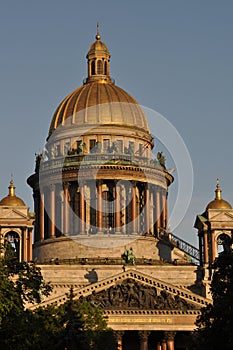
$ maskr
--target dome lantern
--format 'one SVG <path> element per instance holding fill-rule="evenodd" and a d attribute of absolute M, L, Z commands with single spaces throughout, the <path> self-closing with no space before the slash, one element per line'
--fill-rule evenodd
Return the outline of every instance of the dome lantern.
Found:
<path fill-rule="evenodd" d="M 99 26 L 97 22 L 97 27 L 96 42 L 92 43 L 86 57 L 88 61 L 87 60 L 88 68 L 88 76 L 86 80 L 85 79 L 85 83 L 88 83 L 94 81 L 103 82 L 112 82 L 110 75 L 110 58 L 111 56 L 108 50 L 108 47 L 100 40 L 101 36 L 99 32 Z"/>

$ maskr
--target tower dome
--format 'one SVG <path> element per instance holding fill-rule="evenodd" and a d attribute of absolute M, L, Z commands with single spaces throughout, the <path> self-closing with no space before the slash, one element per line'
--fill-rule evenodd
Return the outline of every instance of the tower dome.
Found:
<path fill-rule="evenodd" d="M 23 200 L 15 195 L 15 189 L 14 182 L 12 179 L 10 182 L 9 188 L 8 186 L 9 192 L 8 196 L 4 197 L 0 202 L 0 206 L 25 206 L 25 204 Z"/>
<path fill-rule="evenodd" d="M 232 208 L 231 204 L 223 199 L 222 198 L 221 193 L 222 191 L 220 187 L 219 181 L 217 178 L 217 183 L 215 193 L 215 199 L 208 204 L 206 208 L 207 210 L 210 209 L 232 209 Z"/>

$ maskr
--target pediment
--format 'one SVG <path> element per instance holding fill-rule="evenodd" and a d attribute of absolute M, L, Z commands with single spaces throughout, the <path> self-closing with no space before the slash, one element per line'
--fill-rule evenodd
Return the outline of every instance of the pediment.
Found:
<path fill-rule="evenodd" d="M 231 212 L 227 211 L 225 212 L 221 212 L 209 217 L 210 222 L 214 221 L 223 222 L 233 222 L 233 212 L 231 209 Z"/>
<path fill-rule="evenodd" d="M 190 310 L 198 310 L 211 302 L 212 301 L 189 291 L 180 288 L 135 270 L 132 269 L 119 274 L 74 291 L 76 295 L 76 299 L 81 299 L 100 306 L 106 310 L 118 310 L 120 309 L 127 310 L 181 310 L 185 311 Z"/>
<path fill-rule="evenodd" d="M 3 219 L 15 219 L 13 220 L 18 219 L 16 220 L 20 219 L 22 220 L 23 219 L 28 219 L 27 215 L 26 215 L 20 211 L 12 208 L 13 209 L 3 209 L 0 213 L 0 220 Z"/>
<path fill-rule="evenodd" d="M 124 272 L 112 276 L 97 282 L 88 285 L 84 287 L 74 289 L 75 300 L 85 300 L 102 307 L 107 312 L 121 310 L 132 313 L 136 310 L 142 312 L 147 311 L 160 313 L 161 312 L 176 312 L 180 313 L 197 312 L 203 307 L 207 306 L 212 301 L 188 290 L 177 287 L 169 283 L 160 280 L 136 270 L 132 268 Z M 67 301 L 67 294 L 63 293 L 52 298 L 45 299 L 41 304 L 42 307 L 51 304 L 60 305 Z M 32 309 L 36 308 L 35 304 L 28 307 Z"/>

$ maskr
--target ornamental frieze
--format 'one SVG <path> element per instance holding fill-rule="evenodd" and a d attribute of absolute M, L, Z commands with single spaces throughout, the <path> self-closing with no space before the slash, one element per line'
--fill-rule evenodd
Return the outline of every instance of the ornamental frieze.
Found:
<path fill-rule="evenodd" d="M 85 298 L 81 297 L 81 299 L 85 299 L 85 300 L 101 307 L 106 310 L 113 309 L 139 309 L 162 310 L 194 310 L 199 308 L 195 305 L 188 302 L 177 295 L 174 296 L 165 291 L 164 290 L 160 291 L 155 287 L 144 284 L 139 283 L 133 279 L 130 278 L 125 280 L 120 284 L 110 287 L 109 289 L 98 292 L 93 291 L 91 295 L 90 295 Z"/>

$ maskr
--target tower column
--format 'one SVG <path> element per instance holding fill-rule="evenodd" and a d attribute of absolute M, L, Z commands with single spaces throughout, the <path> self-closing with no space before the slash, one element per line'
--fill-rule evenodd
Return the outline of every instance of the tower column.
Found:
<path fill-rule="evenodd" d="M 166 195 L 163 190 L 163 192 L 161 196 L 161 201 L 162 205 L 161 212 L 161 216 L 162 220 L 161 224 L 162 228 L 166 229 L 167 223 L 166 225 L 167 219 L 167 213 L 166 215 L 167 210 L 166 199 Z"/>
<path fill-rule="evenodd" d="M 165 339 L 162 341 L 162 345 L 161 346 L 162 350 L 167 350 L 167 344 Z"/>
<path fill-rule="evenodd" d="M 208 234 L 205 230 L 204 235 L 204 263 L 207 264 L 209 263 L 209 259 L 208 248 Z"/>
<path fill-rule="evenodd" d="M 32 260 L 32 228 L 28 228 L 27 231 L 27 260 L 30 261 Z"/>
<path fill-rule="evenodd" d="M 38 191 L 34 191 L 33 193 L 34 203 L 34 211 L 35 213 L 39 213 L 40 207 L 39 209 L 40 203 L 40 199 Z M 38 215 L 36 215 L 35 222 L 35 236 L 34 241 L 36 241 L 40 240 L 39 225 L 39 221 L 40 219 Z"/>
<path fill-rule="evenodd" d="M 202 245 L 203 241 L 202 243 L 202 238 L 200 234 L 200 232 L 198 236 L 199 236 L 199 244 L 200 258 L 200 264 L 202 267 L 203 263 L 203 243 Z"/>
<path fill-rule="evenodd" d="M 44 203 L 45 197 L 43 192 L 41 192 L 40 197 L 40 240 L 44 240 Z"/>
<path fill-rule="evenodd" d="M 161 216 L 161 212 L 160 197 L 160 193 L 158 189 L 156 189 L 155 201 L 155 205 L 156 205 L 155 209 L 156 225 L 155 223 L 157 232 L 158 233 L 160 232 L 161 222 L 160 220 Z"/>
<path fill-rule="evenodd" d="M 63 207 L 63 228 L 64 234 L 68 234 L 69 232 L 69 183 L 64 183 L 64 190 Z"/>
<path fill-rule="evenodd" d="M 84 185 L 85 187 L 84 183 L 81 183 L 80 186 L 80 206 L 79 210 L 80 214 L 80 233 L 84 233 L 85 231 L 85 206 L 84 189 Z"/>
<path fill-rule="evenodd" d="M 136 207 L 136 183 L 134 182 L 132 182 L 132 197 L 131 204 L 132 220 L 132 233 L 136 233 L 137 231 L 137 223 L 136 216 L 137 218 Z"/>
<path fill-rule="evenodd" d="M 152 186 L 151 190 L 149 196 L 150 194 L 150 232 L 153 236 L 154 234 L 154 197 L 153 192 L 154 186 Z"/>
<path fill-rule="evenodd" d="M 115 230 L 118 232 L 122 231 L 121 230 L 121 226 L 120 217 L 121 213 L 120 208 L 120 187 L 117 182 L 116 184 L 115 182 L 115 214 L 114 212 L 115 218 Z"/>
<path fill-rule="evenodd" d="M 101 232 L 103 227 L 102 214 L 102 183 L 99 179 L 99 181 L 97 181 L 97 226 L 99 231 Z"/>
<path fill-rule="evenodd" d="M 175 349 L 174 344 L 174 340 L 176 332 L 168 331 L 166 332 L 165 333 L 165 338 L 167 342 L 167 350 L 173 350 Z"/>
<path fill-rule="evenodd" d="M 124 331 L 115 331 L 115 334 L 118 346 L 118 350 L 122 350 L 122 340 L 124 333 Z"/>
<path fill-rule="evenodd" d="M 22 259 L 23 261 L 27 261 L 28 260 L 27 257 L 28 259 L 27 244 L 27 229 L 25 226 L 22 230 L 22 248 L 23 250 L 22 255 Z"/>
<path fill-rule="evenodd" d="M 148 339 L 150 332 L 148 331 L 139 331 L 140 345 L 140 350 L 148 350 Z"/>
<path fill-rule="evenodd" d="M 212 257 L 211 262 L 213 263 L 215 259 L 217 256 L 217 252 L 216 245 L 217 247 L 217 242 L 215 242 L 215 238 L 214 235 L 212 235 L 211 240 L 211 249 L 212 247 L 211 251 L 212 250 L 211 254 L 212 252 Z"/>
<path fill-rule="evenodd" d="M 54 237 L 55 235 L 55 187 L 56 186 L 52 185 L 50 187 L 50 237 Z"/>
<path fill-rule="evenodd" d="M 146 184 L 145 193 L 145 217 L 144 215 L 145 219 L 145 232 L 148 233 L 149 233 L 150 225 L 150 208 L 149 191 L 149 184 Z"/>

